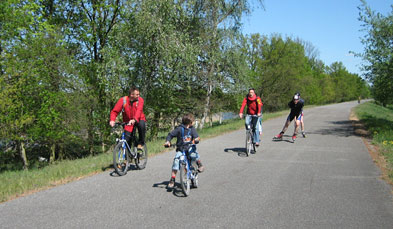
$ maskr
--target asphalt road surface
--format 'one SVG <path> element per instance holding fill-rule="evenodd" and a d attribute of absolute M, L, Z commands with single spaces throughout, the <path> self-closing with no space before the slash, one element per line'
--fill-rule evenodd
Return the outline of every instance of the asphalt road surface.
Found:
<path fill-rule="evenodd" d="M 178 187 L 171 191 L 166 190 L 174 152 L 169 152 L 150 158 L 145 171 L 131 170 L 126 176 L 118 177 L 109 171 L 77 181 L 0 204 L 0 228 L 187 228 L 365 228 L 393 228 L 393 202 L 392 187 L 380 179 L 380 171 L 373 162 L 361 138 L 354 135 L 353 129 L 348 119 L 351 108 L 358 104 L 355 102 L 323 106 L 305 110 L 305 122 L 308 138 L 298 138 L 294 144 L 289 141 L 294 128 L 292 124 L 281 142 L 272 141 L 272 137 L 280 131 L 287 117 L 282 117 L 263 122 L 263 134 L 261 146 L 256 153 L 246 157 L 244 147 L 245 131 L 241 130 L 203 141 L 197 146 L 206 169 L 200 176 L 199 188 L 191 190 L 190 196 L 184 197 Z"/>

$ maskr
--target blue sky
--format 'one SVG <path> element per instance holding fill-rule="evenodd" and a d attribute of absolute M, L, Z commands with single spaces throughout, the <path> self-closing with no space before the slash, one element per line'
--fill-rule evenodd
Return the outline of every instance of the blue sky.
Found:
<path fill-rule="evenodd" d="M 363 46 L 359 38 L 364 36 L 364 32 L 361 32 L 361 23 L 358 19 L 359 11 L 357 8 L 361 4 L 360 0 L 264 0 L 265 11 L 260 7 L 255 9 L 255 2 L 252 14 L 243 18 L 243 34 L 259 33 L 264 35 L 279 34 L 285 37 L 299 38 L 312 44 L 319 52 L 318 58 L 328 65 L 336 61 L 341 61 L 350 73 L 362 74 L 359 68 L 362 60 L 348 53 L 350 51 L 363 52 Z M 391 7 L 393 0 L 367 0 L 368 5 L 375 11 L 386 15 L 391 12 Z"/>

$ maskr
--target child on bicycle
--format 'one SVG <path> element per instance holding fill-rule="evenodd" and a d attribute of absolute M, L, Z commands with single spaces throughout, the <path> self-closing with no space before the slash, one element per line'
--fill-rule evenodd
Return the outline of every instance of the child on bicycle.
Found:
<path fill-rule="evenodd" d="M 177 127 L 168 134 L 164 146 L 167 147 L 171 146 L 170 140 L 175 137 L 177 138 L 176 147 L 176 155 L 173 161 L 171 177 L 167 188 L 173 188 L 175 183 L 176 174 L 179 169 L 179 159 L 182 154 L 181 152 L 188 149 L 192 143 L 198 143 L 200 139 L 196 130 L 192 125 L 194 121 L 194 116 L 191 114 L 187 114 L 182 117 L 182 124 Z M 197 166 L 199 172 L 203 172 L 204 168 L 200 160 L 200 157 L 197 151 L 196 151 L 190 155 L 192 162 L 196 161 Z"/>

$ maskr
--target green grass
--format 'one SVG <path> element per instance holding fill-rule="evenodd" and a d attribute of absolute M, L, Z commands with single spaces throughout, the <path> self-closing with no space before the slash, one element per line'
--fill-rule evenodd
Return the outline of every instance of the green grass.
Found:
<path fill-rule="evenodd" d="M 393 183 L 393 107 L 383 107 L 378 105 L 373 102 L 367 102 L 356 107 L 354 110 L 357 116 L 361 122 L 365 124 L 366 127 L 370 133 L 372 138 L 372 143 L 378 146 L 387 163 L 388 171 L 388 177 L 391 183 Z"/>
<path fill-rule="evenodd" d="M 104 153 L 99 155 L 75 160 L 67 160 L 59 161 L 51 165 L 38 169 L 31 169 L 27 171 L 7 171 L 0 174 L 0 203 L 26 194 L 45 189 L 61 184 L 67 183 L 89 175 L 104 171 L 108 169 L 112 169 L 112 154 L 110 150 L 108 153 Z M 234 119 L 221 124 L 213 123 L 213 126 L 198 131 L 199 134 L 202 140 L 244 128 L 244 119 Z M 163 146 L 167 133 L 160 133 L 158 139 L 159 140 L 147 142 L 149 153 L 150 156 L 167 151 Z M 263 120 L 267 120 L 288 113 L 288 111 L 281 111 L 283 112 L 269 113 L 264 114 Z"/>

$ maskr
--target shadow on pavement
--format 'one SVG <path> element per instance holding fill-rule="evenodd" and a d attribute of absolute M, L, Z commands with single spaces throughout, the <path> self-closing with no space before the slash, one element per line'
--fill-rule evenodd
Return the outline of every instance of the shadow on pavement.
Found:
<path fill-rule="evenodd" d="M 177 197 L 186 197 L 179 186 L 177 185 L 179 184 L 175 183 L 175 187 L 173 189 L 173 195 Z"/>
<path fill-rule="evenodd" d="M 243 157 L 247 157 L 246 153 L 246 149 L 244 148 L 237 147 L 235 148 L 228 148 L 224 149 L 224 152 L 231 152 L 231 153 L 233 152 L 238 154 L 238 156 Z"/>
<path fill-rule="evenodd" d="M 169 181 L 164 181 L 160 183 L 157 183 L 153 184 L 153 187 L 156 188 L 166 189 L 167 192 L 172 192 L 173 194 L 174 195 L 178 197 L 186 197 L 182 191 L 178 183 L 175 182 L 175 186 L 172 188 L 167 188 L 167 186 L 169 183 Z"/>
<path fill-rule="evenodd" d="M 168 188 L 167 187 L 168 183 L 169 185 L 169 181 L 164 181 L 160 183 L 156 183 L 152 185 L 154 186 L 151 187 L 158 188 L 162 188 L 162 189 L 164 188 L 169 192 L 173 191 L 172 190 Z"/>
<path fill-rule="evenodd" d="M 108 174 L 112 177 L 121 177 L 121 176 L 117 174 L 115 170 L 114 169 Z M 129 166 L 127 172 L 134 170 L 140 170 L 136 167 L 137 166 L 132 164 L 130 165 Z M 108 169 L 113 168 L 113 164 L 107 167 L 105 168 Z"/>
<path fill-rule="evenodd" d="M 326 128 L 322 128 L 315 131 L 310 132 L 306 132 L 310 134 L 325 135 L 333 135 L 342 137 L 346 137 L 355 136 L 364 137 L 368 136 L 368 132 L 364 129 L 364 127 L 360 121 L 356 120 L 346 120 L 342 121 L 338 121 L 328 122 L 330 126 L 330 127 Z"/>
<path fill-rule="evenodd" d="M 273 137 L 272 141 L 275 142 L 284 142 L 282 141 L 290 143 L 294 143 L 292 140 L 292 135 L 283 135 L 282 139 L 277 139 Z"/>

